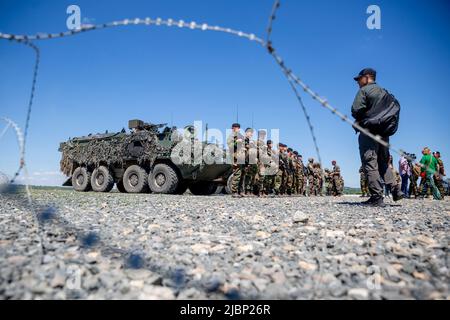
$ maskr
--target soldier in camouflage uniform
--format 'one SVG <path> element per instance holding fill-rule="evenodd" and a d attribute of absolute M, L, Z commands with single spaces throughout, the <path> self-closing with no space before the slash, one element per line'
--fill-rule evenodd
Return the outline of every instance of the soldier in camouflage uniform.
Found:
<path fill-rule="evenodd" d="M 340 173 L 340 168 L 337 164 L 335 160 L 333 160 L 332 163 L 333 167 L 332 171 L 333 181 L 333 186 L 336 196 L 341 196 L 343 193 L 343 180 Z"/>
<path fill-rule="evenodd" d="M 243 181 L 242 176 L 243 164 L 245 159 L 243 159 L 243 145 L 244 137 L 240 133 L 240 126 L 237 122 L 232 125 L 232 132 L 227 139 L 227 144 L 232 156 L 232 184 L 231 189 L 233 197 L 238 197 L 242 196 L 241 193 L 242 183 Z"/>
<path fill-rule="evenodd" d="M 296 192 L 300 195 L 304 195 L 304 166 L 301 155 L 298 155 L 297 160 L 297 185 L 298 191 Z"/>
<path fill-rule="evenodd" d="M 321 167 L 319 163 L 315 163 L 313 164 L 314 172 L 314 192 L 316 196 L 323 196 L 323 190 L 322 192 L 323 186 L 322 175 L 322 171 Z"/>
<path fill-rule="evenodd" d="M 441 156 L 439 151 L 435 152 L 434 151 L 434 156 L 436 159 L 438 163 L 438 169 L 434 176 L 434 178 L 435 184 L 439 191 L 441 195 L 441 199 L 443 200 L 446 193 L 444 189 L 443 182 L 443 180 L 446 175 L 443 160 L 442 162 Z"/>
<path fill-rule="evenodd" d="M 283 183 L 285 179 L 285 172 L 287 164 L 284 152 L 285 145 L 281 143 L 279 143 L 278 151 L 277 151 L 276 155 L 278 158 L 279 163 L 278 164 L 278 168 L 277 172 L 275 176 L 274 187 L 274 191 L 276 195 L 282 195 L 284 194 L 284 190 Z"/>
<path fill-rule="evenodd" d="M 296 151 L 292 151 L 292 183 L 291 194 L 293 195 L 297 195 L 298 193 L 298 181 L 297 162 L 298 152 Z"/>
<path fill-rule="evenodd" d="M 340 187 L 338 196 L 342 196 L 344 193 L 344 187 L 345 185 L 344 180 L 342 175 L 340 175 Z"/>
<path fill-rule="evenodd" d="M 293 149 L 288 147 L 287 152 L 287 161 L 286 180 L 286 194 L 288 195 L 292 195 L 293 186 L 294 178 L 294 168 Z"/>
<path fill-rule="evenodd" d="M 265 168 L 268 163 L 266 139 L 266 131 L 262 130 L 258 130 L 257 150 L 258 154 L 257 155 L 257 163 L 258 171 L 256 179 L 257 187 L 257 195 L 262 196 L 266 195 L 266 191 L 264 190 L 265 184 Z"/>
<path fill-rule="evenodd" d="M 252 128 L 247 128 L 245 132 L 244 144 L 245 156 L 244 182 L 244 191 L 245 195 L 249 196 L 254 195 L 254 189 L 256 177 L 258 171 L 257 158 L 257 150 L 255 141 L 252 139 L 254 131 Z"/>
<path fill-rule="evenodd" d="M 333 194 L 333 182 L 330 169 L 326 168 L 325 171 L 324 178 L 325 180 L 326 196 L 332 196 Z"/>
<path fill-rule="evenodd" d="M 360 176 L 360 186 L 362 194 L 361 197 L 365 197 L 369 196 L 368 183 L 367 175 L 365 173 L 362 166 L 361 166 L 359 170 Z"/>
<path fill-rule="evenodd" d="M 314 169 L 313 164 L 314 166 L 314 159 L 309 157 L 307 166 L 308 178 L 308 195 L 311 196 L 315 195 L 314 188 L 315 184 L 314 183 Z"/>
<path fill-rule="evenodd" d="M 264 182 L 264 188 L 266 195 L 270 195 L 274 193 L 275 175 L 278 171 L 276 159 L 274 159 L 277 154 L 272 148 L 273 144 L 272 145 L 272 140 L 268 140 L 267 142 L 267 146 L 266 150 L 268 158 L 270 161 L 266 164 L 264 166 L 265 171 Z"/>
<path fill-rule="evenodd" d="M 305 196 L 309 195 L 307 193 L 308 176 L 308 170 L 307 166 L 303 165 L 303 185 L 302 194 Z"/>
<path fill-rule="evenodd" d="M 288 146 L 284 144 L 282 149 L 283 151 L 281 155 L 281 158 L 284 163 L 284 168 L 282 180 L 282 195 L 287 195 L 289 179 L 290 169 L 289 161 L 288 156 Z"/>
<path fill-rule="evenodd" d="M 298 195 L 300 194 L 300 165 L 299 163 L 298 152 L 296 151 L 293 152 L 294 160 L 294 181 L 293 194 Z"/>

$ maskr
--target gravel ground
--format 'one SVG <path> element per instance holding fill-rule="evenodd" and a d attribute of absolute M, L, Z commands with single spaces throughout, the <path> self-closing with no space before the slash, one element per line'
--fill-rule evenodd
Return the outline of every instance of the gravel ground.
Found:
<path fill-rule="evenodd" d="M 0 299 L 449 299 L 449 261 L 450 201 L 405 200 L 399 205 L 391 204 L 385 209 L 361 207 L 358 203 L 361 199 L 355 196 L 306 198 L 300 197 L 234 199 L 223 195 L 203 197 L 189 195 L 177 196 L 144 194 L 82 193 L 61 189 L 43 190 L 33 189 L 34 214 L 21 194 L 0 194 Z"/>

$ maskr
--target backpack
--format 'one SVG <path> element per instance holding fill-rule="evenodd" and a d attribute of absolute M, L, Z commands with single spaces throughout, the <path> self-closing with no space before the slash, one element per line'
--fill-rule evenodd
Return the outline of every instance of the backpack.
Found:
<path fill-rule="evenodd" d="M 386 89 L 382 89 L 384 94 L 382 98 L 374 105 L 367 112 L 363 120 L 360 121 L 360 123 L 364 128 L 368 129 L 371 133 L 386 137 L 394 135 L 398 129 L 400 113 L 400 104 L 398 100 L 390 93 Z"/>

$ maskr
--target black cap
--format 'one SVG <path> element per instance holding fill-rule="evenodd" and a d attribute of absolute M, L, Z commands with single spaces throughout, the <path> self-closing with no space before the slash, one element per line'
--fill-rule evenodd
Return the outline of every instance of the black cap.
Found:
<path fill-rule="evenodd" d="M 376 76 L 376 71 L 374 69 L 370 68 L 366 68 L 362 70 L 361 70 L 358 76 L 354 77 L 354 80 L 357 81 L 360 77 L 368 75 L 372 76 L 375 80 Z"/>
<path fill-rule="evenodd" d="M 233 123 L 232 126 L 232 128 L 240 128 L 240 124 L 238 123 Z"/>
<path fill-rule="evenodd" d="M 288 152 L 292 152 L 294 150 L 292 148 L 288 148 L 287 150 Z"/>
<path fill-rule="evenodd" d="M 293 152 L 293 153 L 298 156 L 298 152 L 296 151 Z"/>
<path fill-rule="evenodd" d="M 272 140 L 267 140 L 267 144 L 272 144 Z"/>
<path fill-rule="evenodd" d="M 248 131 L 254 132 L 254 129 L 252 128 L 248 128 L 244 131 L 246 132 L 250 132 Z"/>

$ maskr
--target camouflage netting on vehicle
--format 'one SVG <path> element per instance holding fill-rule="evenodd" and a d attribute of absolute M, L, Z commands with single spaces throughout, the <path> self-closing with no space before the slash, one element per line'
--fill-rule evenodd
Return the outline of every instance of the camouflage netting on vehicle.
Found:
<path fill-rule="evenodd" d="M 98 166 L 102 164 L 112 165 L 117 164 L 121 165 L 126 159 L 134 159 L 140 164 L 148 162 L 151 163 L 155 160 L 157 156 L 170 154 L 170 149 L 162 146 L 158 143 L 158 138 L 154 133 L 145 131 L 129 134 L 119 133 L 111 135 L 95 136 L 84 138 L 74 138 L 61 145 L 62 157 L 60 164 L 61 171 L 68 176 L 72 174 L 73 168 L 79 165 L 94 166 Z"/>

